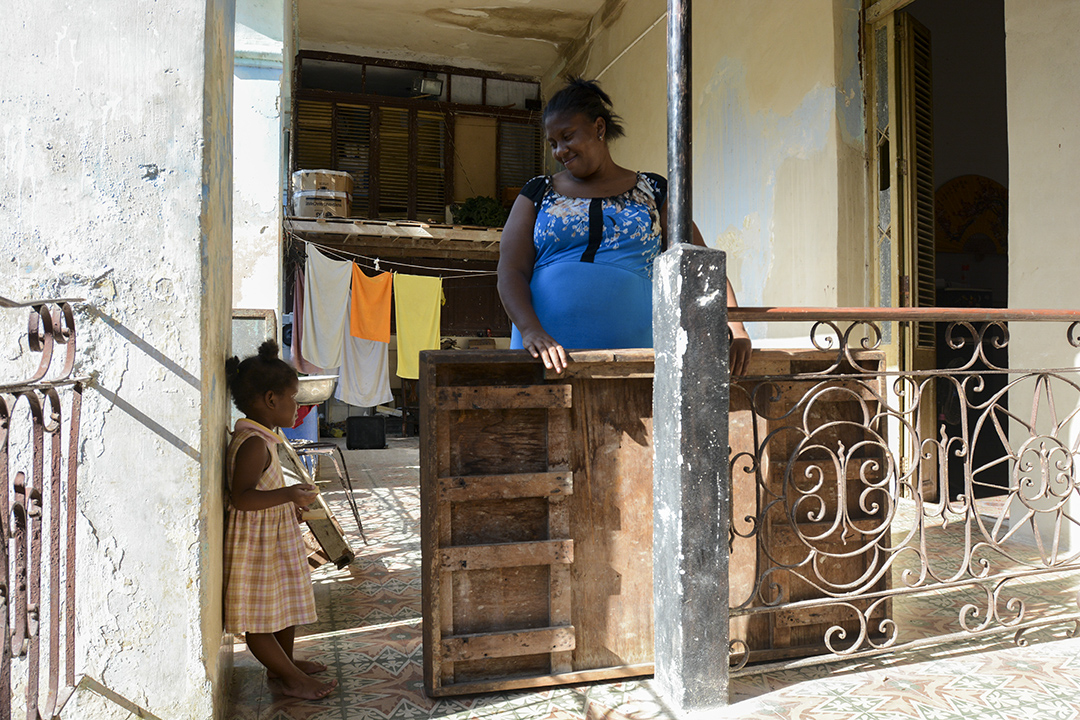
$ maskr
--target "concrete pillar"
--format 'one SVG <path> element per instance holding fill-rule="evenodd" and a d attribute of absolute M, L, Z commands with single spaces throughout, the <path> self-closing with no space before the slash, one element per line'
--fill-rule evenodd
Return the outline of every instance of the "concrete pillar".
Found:
<path fill-rule="evenodd" d="M 17 299 L 54 296 L 87 298 L 76 322 L 80 333 L 77 373 L 93 376 L 85 394 L 79 455 L 76 669 L 163 718 L 212 718 L 222 716 L 231 646 L 223 642 L 221 608 L 224 463 L 228 402 L 224 379 L 231 303 L 231 121 L 234 8 L 232 0 L 157 3 L 105 0 L 75 5 L 65 0 L 8 0 L 4 5 L 4 38 L 0 49 L 0 255 L 0 295 Z M 16 367 L 30 355 L 16 339 L 26 313 L 0 312 L 4 358 Z M 64 717 L 116 717 L 116 708 L 91 697 L 64 711 Z"/>
<path fill-rule="evenodd" d="M 655 356 L 654 405 L 654 552 L 655 680 L 662 694 L 681 716 L 704 712 L 728 703 L 728 576 L 729 472 L 728 453 L 729 341 L 727 325 L 725 253 L 680 243 L 658 258 L 655 267 L 653 320 Z"/>

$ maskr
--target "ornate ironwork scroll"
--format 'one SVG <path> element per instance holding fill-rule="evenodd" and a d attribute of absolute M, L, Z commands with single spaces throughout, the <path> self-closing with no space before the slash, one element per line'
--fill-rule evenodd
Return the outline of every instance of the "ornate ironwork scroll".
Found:
<path fill-rule="evenodd" d="M 27 379 L 0 384 L 0 537 L 14 541 L 0 543 L 0 600 L 3 604 L 3 645 L 0 660 L 0 717 L 12 717 L 13 661 L 18 657 L 25 666 L 27 718 L 52 718 L 75 686 L 75 513 L 80 415 L 84 379 L 73 376 L 76 353 L 76 331 L 72 300 L 58 299 L 15 303 L 4 300 L 1 304 L 8 308 L 29 307 L 29 321 L 26 339 L 29 350 L 40 355 L 37 368 Z M 46 694 L 42 705 L 41 671 L 45 669 Z"/>
<path fill-rule="evenodd" d="M 732 567 L 752 567 L 730 588 L 733 674 L 847 658 L 1008 633 L 1021 645 L 1038 628 L 1063 629 L 1071 637 L 1080 626 L 1077 592 L 1080 554 L 1067 540 L 1080 537 L 1080 518 L 1071 502 L 1080 495 L 1080 440 L 1072 427 L 1080 413 L 1080 367 L 1010 369 L 1007 356 L 1011 323 L 1030 320 L 1068 321 L 1066 342 L 1080 348 L 1080 313 L 1037 311 L 739 309 L 730 315 L 739 321 L 800 320 L 810 323 L 810 351 L 792 354 L 789 366 L 731 384 Z M 947 367 L 907 371 L 887 370 L 880 349 L 882 322 L 917 322 L 940 322 L 939 341 L 951 357 Z"/>

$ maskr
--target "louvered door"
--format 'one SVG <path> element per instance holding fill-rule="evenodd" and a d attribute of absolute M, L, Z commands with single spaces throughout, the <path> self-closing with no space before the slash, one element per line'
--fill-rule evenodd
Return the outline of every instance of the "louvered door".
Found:
<path fill-rule="evenodd" d="M 929 31 L 905 12 L 892 12 L 875 21 L 867 35 L 870 76 L 868 99 L 868 119 L 874 144 L 869 164 L 873 198 L 869 209 L 873 222 L 874 239 L 876 300 L 883 307 L 935 307 L 934 189 L 931 48 Z M 936 367 L 935 329 L 932 323 L 883 323 L 880 347 L 885 351 L 890 369 L 917 370 Z M 891 426 L 890 445 L 900 448 L 902 472 L 912 472 L 922 460 L 915 433 L 905 423 Z M 917 419 L 923 437 L 935 437 L 935 384 L 926 384 L 919 406 L 923 415 Z M 933 467 L 925 463 L 920 472 L 926 499 L 934 500 L 938 496 Z M 913 407 L 910 393 L 900 397 L 894 393 L 890 402 L 904 409 Z"/>
<path fill-rule="evenodd" d="M 901 305 L 915 307 L 935 307 L 935 260 L 933 122 L 933 94 L 930 31 L 907 13 L 898 13 L 898 51 L 904 156 L 902 162 L 905 208 L 904 239 L 901 262 L 908 281 L 902 285 Z M 933 323 L 917 323 L 910 338 L 911 352 L 935 349 L 935 328 Z M 924 363 L 917 369 L 928 368 L 933 365 Z M 932 364 L 936 359 L 932 356 L 926 359 Z"/>
<path fill-rule="evenodd" d="M 930 31 L 908 13 L 896 13 L 896 52 L 899 116 L 899 163 L 901 192 L 898 197 L 900 223 L 901 307 L 932 307 L 936 305 L 935 262 L 933 123 L 933 97 Z M 937 368 L 935 323 L 910 323 L 901 329 L 901 361 L 903 370 L 913 371 Z M 937 458 L 922 460 L 916 437 L 903 428 L 905 455 L 902 461 L 905 470 L 918 466 L 925 497 L 937 499 Z M 937 421 L 936 384 L 926 383 L 919 404 L 919 437 L 935 437 Z M 914 399 L 906 395 L 901 402 L 906 407 Z"/>

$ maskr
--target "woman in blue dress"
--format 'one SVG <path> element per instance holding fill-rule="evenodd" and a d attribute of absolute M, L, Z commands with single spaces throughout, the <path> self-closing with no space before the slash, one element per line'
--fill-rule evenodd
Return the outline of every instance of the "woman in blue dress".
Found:
<path fill-rule="evenodd" d="M 666 247 L 666 179 L 659 175 L 633 171 L 614 164 L 607 143 L 624 134 L 619 117 L 612 112 L 610 98 L 592 81 L 573 79 L 548 102 L 543 115 L 545 133 L 553 156 L 566 169 L 554 175 L 534 178 L 520 191 L 502 233 L 497 280 L 500 296 L 513 324 L 511 348 L 525 348 L 548 368 L 560 372 L 567 366 L 566 349 L 603 349 L 652 347 L 652 268 L 655 257 Z M 744 374 L 752 343 L 741 323 L 731 323 L 731 374 Z M 692 243 L 706 245 L 695 224 Z M 728 306 L 738 305 L 728 282 Z"/>

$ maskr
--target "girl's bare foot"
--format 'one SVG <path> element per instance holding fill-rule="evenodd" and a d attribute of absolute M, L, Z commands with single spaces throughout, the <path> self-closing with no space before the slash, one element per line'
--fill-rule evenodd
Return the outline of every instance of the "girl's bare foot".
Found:
<path fill-rule="evenodd" d="M 326 697 L 337 687 L 337 680 L 332 680 L 326 683 L 308 677 L 304 680 L 291 684 L 282 681 L 282 694 L 292 697 L 311 700 L 318 700 Z"/>
<path fill-rule="evenodd" d="M 328 667 L 324 664 L 316 661 L 303 660 L 294 660 L 294 663 L 300 670 L 309 675 L 326 671 Z"/>
<path fill-rule="evenodd" d="M 309 675 L 322 672 L 327 670 L 327 665 L 314 661 L 296 659 L 293 662 L 296 667 L 304 673 Z M 267 669 L 267 676 L 271 679 L 276 679 L 280 676 Z"/>

